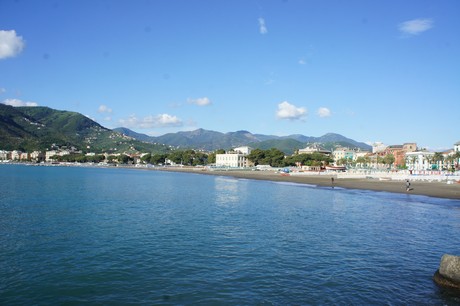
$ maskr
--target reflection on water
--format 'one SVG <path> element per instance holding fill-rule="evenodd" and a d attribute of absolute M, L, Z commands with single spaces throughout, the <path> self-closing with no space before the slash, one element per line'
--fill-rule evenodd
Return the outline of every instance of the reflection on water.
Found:
<path fill-rule="evenodd" d="M 218 205 L 231 205 L 236 204 L 244 200 L 244 197 L 246 193 L 246 184 L 242 181 L 235 179 L 224 177 L 215 177 L 214 182 L 214 187 L 215 203 Z"/>

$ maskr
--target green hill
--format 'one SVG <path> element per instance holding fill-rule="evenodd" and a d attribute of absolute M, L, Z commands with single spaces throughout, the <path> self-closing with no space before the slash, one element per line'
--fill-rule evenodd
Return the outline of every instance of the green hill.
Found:
<path fill-rule="evenodd" d="M 301 149 L 305 147 L 305 143 L 292 139 L 287 138 L 285 139 L 275 139 L 267 140 L 260 142 L 252 143 L 248 145 L 252 147 L 252 148 L 256 148 L 264 150 L 269 150 L 267 149 L 275 148 L 283 152 L 288 155 L 292 155 L 296 150 Z"/>
<path fill-rule="evenodd" d="M 35 150 L 45 150 L 49 148 L 53 145 L 62 146 L 73 146 L 82 151 L 103 152 L 131 152 L 135 151 L 154 152 L 164 152 L 168 150 L 166 146 L 152 144 L 139 141 L 108 129 L 95 122 L 87 117 L 75 112 L 55 110 L 47 107 L 14 107 L 0 104 L 0 149 L 7 150 L 20 150 L 29 152 Z"/>

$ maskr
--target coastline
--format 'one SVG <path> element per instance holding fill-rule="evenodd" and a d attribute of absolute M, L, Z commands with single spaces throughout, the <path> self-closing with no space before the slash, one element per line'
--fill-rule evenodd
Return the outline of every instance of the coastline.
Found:
<path fill-rule="evenodd" d="M 210 171 L 205 169 L 165 167 L 166 168 L 153 168 L 152 170 L 158 171 L 179 172 L 201 174 L 205 175 L 224 176 L 244 179 L 274 181 L 277 182 L 288 182 L 302 184 L 315 185 L 325 187 L 339 187 L 347 189 L 355 189 L 406 194 L 422 195 L 433 197 L 460 200 L 460 183 L 447 184 L 447 182 L 415 180 L 410 180 L 411 184 L 411 191 L 406 191 L 405 181 L 399 180 L 381 180 L 373 178 L 348 178 L 342 176 L 338 177 L 334 174 L 326 175 L 328 174 L 292 175 L 285 175 L 272 171 L 255 171 L 233 170 L 228 171 L 224 170 L 216 170 Z M 335 177 L 332 185 L 331 177 Z"/>

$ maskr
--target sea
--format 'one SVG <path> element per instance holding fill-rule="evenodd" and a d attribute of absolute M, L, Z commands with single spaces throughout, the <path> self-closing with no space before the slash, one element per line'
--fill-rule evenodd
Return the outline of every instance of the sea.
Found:
<path fill-rule="evenodd" d="M 432 278 L 444 253 L 460 255 L 460 201 L 413 195 L 324 187 L 197 174 L 118 168 L 8 165 L 0 165 L 0 305 L 368 305 L 460 305 L 460 295 L 437 287 Z"/>

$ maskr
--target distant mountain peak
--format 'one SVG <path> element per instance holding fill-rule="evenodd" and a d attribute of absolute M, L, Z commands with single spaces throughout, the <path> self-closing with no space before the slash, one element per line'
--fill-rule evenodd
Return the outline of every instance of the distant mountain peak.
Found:
<path fill-rule="evenodd" d="M 278 136 L 258 134 L 253 134 L 246 130 L 240 130 L 233 132 L 223 133 L 200 128 L 192 131 L 183 131 L 175 133 L 170 133 L 160 136 L 155 137 L 147 136 L 141 140 L 145 141 L 159 143 L 182 148 L 202 149 L 211 151 L 219 149 L 227 150 L 239 146 L 250 145 L 255 148 L 259 147 L 270 146 L 276 147 L 281 150 L 290 153 L 295 147 L 302 148 L 308 143 L 326 143 L 330 146 L 336 145 L 346 145 L 350 147 L 358 147 L 369 151 L 371 147 L 366 144 L 354 141 L 336 133 L 328 133 L 320 137 L 305 136 L 300 134 L 296 134 L 282 137 Z M 129 135 L 135 137 L 136 133 L 134 132 Z"/>

